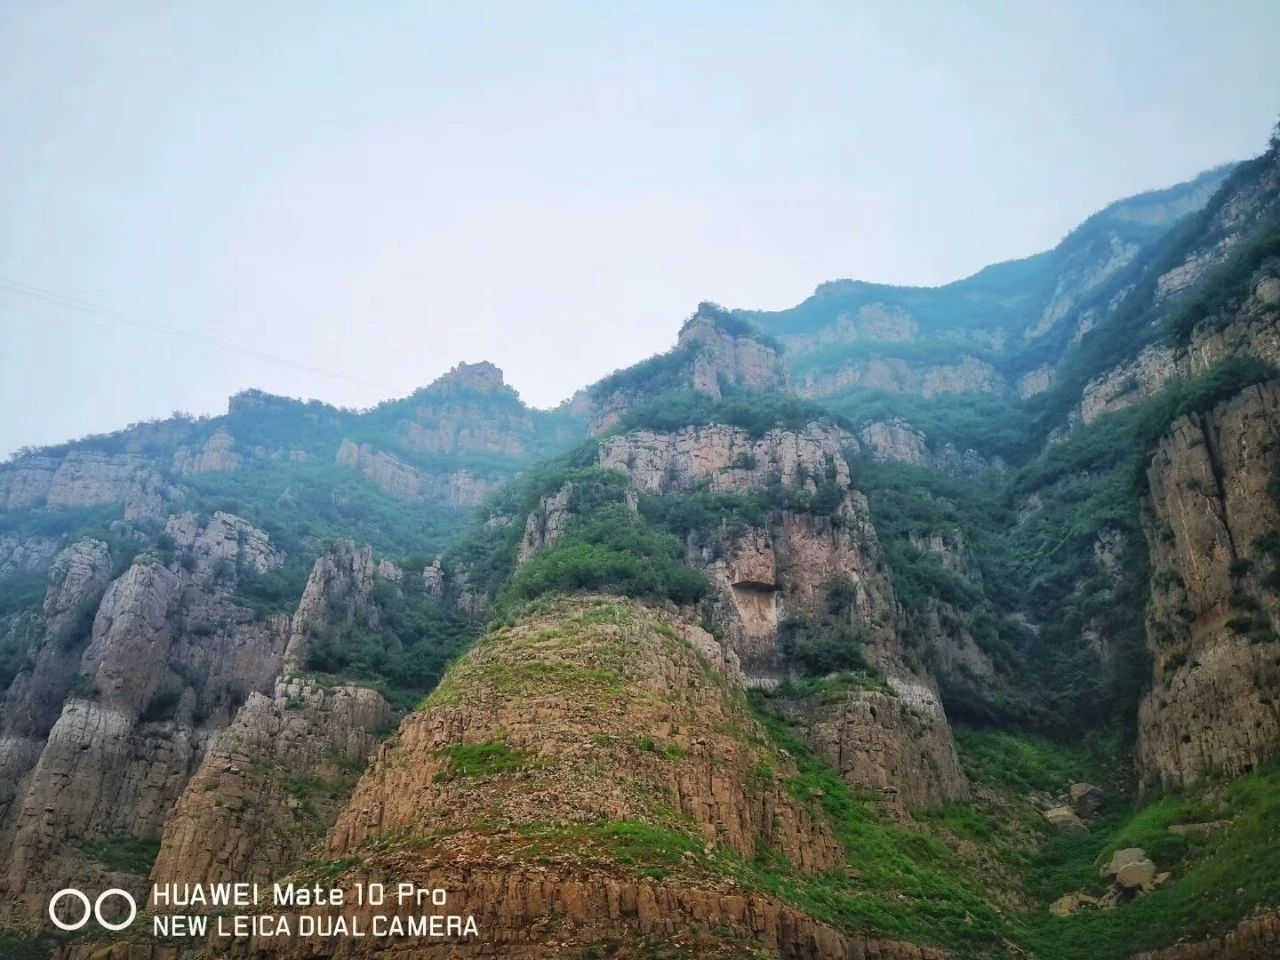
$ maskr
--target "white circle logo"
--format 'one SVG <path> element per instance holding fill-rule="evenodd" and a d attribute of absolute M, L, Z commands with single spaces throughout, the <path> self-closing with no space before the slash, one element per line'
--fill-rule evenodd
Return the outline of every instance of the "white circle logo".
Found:
<path fill-rule="evenodd" d="M 129 892 L 119 888 L 112 888 L 101 893 L 92 905 L 87 895 L 75 888 L 65 888 L 54 894 L 49 903 L 48 912 L 50 920 L 61 930 L 74 932 L 84 927 L 92 915 L 102 927 L 113 932 L 123 930 L 132 924 L 137 915 L 137 903 Z M 113 923 L 104 918 L 102 911 L 103 902 L 112 896 L 121 898 L 127 902 L 129 910 L 127 919 L 119 923 Z M 76 923 L 65 923 L 57 916 L 57 907 L 60 901 L 69 896 L 83 903 L 83 915 Z"/>
<path fill-rule="evenodd" d="M 120 931 L 131 925 L 136 917 L 137 911 L 137 904 L 133 897 L 125 890 L 118 888 L 111 888 L 100 894 L 94 904 L 94 914 L 100 925 L 110 931 Z M 118 896 L 127 901 L 129 908 L 128 918 L 121 923 L 113 924 L 104 919 L 101 909 L 104 900 L 112 896 Z"/>

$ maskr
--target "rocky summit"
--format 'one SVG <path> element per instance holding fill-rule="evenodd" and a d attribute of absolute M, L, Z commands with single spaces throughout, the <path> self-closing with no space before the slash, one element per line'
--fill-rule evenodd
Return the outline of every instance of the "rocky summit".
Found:
<path fill-rule="evenodd" d="M 462 364 L 410 396 L 358 411 L 244 391 L 217 418 L 176 417 L 17 455 L 0 466 L 0 955 L 81 960 L 367 957 L 1249 960 L 1280 954 L 1280 138 L 1254 159 L 1106 207 L 1049 250 L 934 289 L 834 280 L 791 309 L 767 312 L 699 304 L 662 353 L 604 377 L 550 411 L 528 408 L 492 363 Z M 49 898 L 66 887 L 123 891 L 140 905 L 132 926 L 65 934 L 49 923 Z M 244 916 L 202 892 L 237 889 L 287 901 Z"/>

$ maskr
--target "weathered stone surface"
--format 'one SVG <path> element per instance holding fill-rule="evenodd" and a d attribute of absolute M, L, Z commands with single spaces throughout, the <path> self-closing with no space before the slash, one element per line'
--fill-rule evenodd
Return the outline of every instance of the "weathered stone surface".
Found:
<path fill-rule="evenodd" d="M 1115 874 L 1116 883 L 1121 887 L 1128 890 L 1147 889 L 1153 887 L 1157 871 L 1155 864 L 1149 859 L 1143 858 L 1125 863 Z"/>
<path fill-rule="evenodd" d="M 1070 806 L 1058 806 L 1045 811 L 1044 816 L 1047 822 L 1064 833 L 1082 834 L 1088 832 L 1087 826 Z"/>
<path fill-rule="evenodd" d="M 3 535 L 0 539 L 0 581 L 18 573 L 42 573 L 48 570 L 58 552 L 59 540 L 51 536 Z"/>
<path fill-rule="evenodd" d="M 1280 259 L 1265 262 L 1256 276 L 1252 295 L 1242 303 L 1231 307 L 1228 315 L 1208 317 L 1198 325 L 1186 346 L 1176 347 L 1158 344 L 1146 348 L 1135 358 L 1099 376 L 1085 386 L 1080 407 L 1081 420 L 1086 426 L 1104 414 L 1124 409 L 1151 397 L 1174 381 L 1191 379 L 1230 356 L 1249 355 L 1273 364 L 1280 363 L 1280 305 L 1272 300 L 1273 285 L 1280 284 Z"/>
<path fill-rule="evenodd" d="M 200 766 L 164 823 L 162 844 L 151 877 L 153 883 L 202 884 L 267 880 L 280 874 L 281 866 L 298 862 L 324 836 L 354 786 L 356 777 L 392 717 L 387 702 L 373 690 L 344 685 L 325 687 L 297 678 L 277 682 L 272 697 L 253 692 L 230 726 L 215 737 Z"/>
<path fill-rule="evenodd" d="M 858 433 L 859 439 L 877 460 L 907 463 L 918 466 L 927 464 L 930 456 L 925 435 L 900 418 L 895 418 L 884 421 L 874 421 L 863 426 Z"/>
<path fill-rule="evenodd" d="M 740 336 L 726 332 L 706 311 L 700 310 L 681 328 L 676 349 L 692 349 L 696 351 L 692 372 L 692 389 L 717 397 L 721 396 L 721 384 L 749 390 L 784 390 L 787 385 L 786 370 L 777 351 L 767 343 L 748 335 Z"/>
<path fill-rule="evenodd" d="M 289 639 L 285 654 L 284 670 L 287 675 L 303 671 L 309 645 L 318 636 L 329 628 L 356 628 L 377 626 L 378 611 L 373 599 L 376 566 L 370 548 L 358 546 L 352 541 L 344 540 L 336 543 L 316 560 L 290 624 Z"/>
<path fill-rule="evenodd" d="M 337 463 L 357 470 L 376 486 L 395 497 L 408 502 L 435 501 L 446 503 L 452 506 L 476 506 L 499 485 L 499 481 L 481 478 L 464 469 L 445 473 L 428 472 L 408 464 L 388 452 L 375 450 L 370 444 L 358 444 L 345 438 L 339 446 L 335 458 Z"/>
<path fill-rule="evenodd" d="M 38 456 L 26 457 L 0 467 L 0 509 L 11 510 L 35 507 L 61 509 L 121 504 L 125 520 L 151 522 L 161 519 L 166 504 L 178 496 L 178 491 L 165 482 L 145 458 L 129 454 L 112 455 L 85 451 L 71 451 L 63 456 L 54 458 Z"/>
<path fill-rule="evenodd" d="M 1097 907 L 1100 902 L 1098 898 L 1084 892 L 1074 892 L 1063 895 L 1049 905 L 1048 909 L 1051 914 L 1061 917 L 1067 917 L 1086 907 Z"/>
<path fill-rule="evenodd" d="M 527 563 L 538 551 L 555 545 L 566 530 L 574 491 L 573 483 L 566 483 L 559 491 L 542 499 L 526 520 L 525 531 L 518 549 L 517 563 Z"/>
<path fill-rule="evenodd" d="M 461 363 L 413 397 L 412 419 L 404 421 L 399 433 L 410 448 L 433 454 L 466 454 L 481 453 L 520 457 L 526 454 L 535 429 L 532 412 L 519 403 L 514 391 L 504 383 L 503 371 L 491 363 L 484 361 L 475 364 Z"/>
<path fill-rule="evenodd" d="M 703 484 L 715 492 L 762 490 L 776 477 L 785 485 L 814 491 L 817 482 L 832 472 L 837 483 L 849 485 L 849 469 L 843 450 L 857 447 L 853 437 L 837 428 L 814 423 L 799 432 L 774 429 L 755 439 L 744 429 L 722 425 L 691 427 L 669 434 L 643 430 L 605 439 L 599 444 L 598 465 L 624 471 L 639 490 L 656 493 L 678 492 Z"/>
<path fill-rule="evenodd" d="M 1266 910 L 1238 922 L 1234 929 L 1224 934 L 1194 943 L 1180 944 L 1163 949 L 1135 955 L 1134 960 L 1271 960 L 1280 955 L 1280 911 Z"/>
<path fill-rule="evenodd" d="M 952 735 L 936 693 L 922 684 L 893 678 L 886 689 L 851 687 L 843 691 L 825 691 L 802 699 L 774 698 L 768 701 L 769 708 L 785 718 L 822 759 L 854 787 L 881 791 L 887 806 L 898 811 L 934 806 L 969 797 L 969 783 L 960 765 Z"/>
<path fill-rule="evenodd" d="M 1140 848 L 1123 848 L 1115 852 L 1108 863 L 1101 868 L 1099 874 L 1105 877 L 1115 877 L 1125 867 L 1148 860 L 1144 850 Z"/>
<path fill-rule="evenodd" d="M 1178 420 L 1161 441 L 1147 471 L 1150 492 L 1144 504 L 1144 524 L 1152 572 L 1151 603 L 1148 614 L 1148 641 L 1154 660 L 1154 685 L 1141 704 L 1137 757 L 1146 785 L 1185 786 L 1212 770 L 1239 775 L 1280 751 L 1280 717 L 1274 705 L 1280 690 L 1280 597 L 1265 581 L 1276 561 L 1263 550 L 1264 537 L 1280 532 L 1280 507 L 1269 491 L 1280 468 L 1280 382 L 1251 387 L 1211 412 Z"/>
<path fill-rule="evenodd" d="M 1078 782 L 1070 784 L 1068 794 L 1072 807 L 1079 816 L 1084 819 L 1089 819 L 1098 813 L 1102 806 L 1105 796 L 1102 789 L 1089 783 Z"/>
<path fill-rule="evenodd" d="M 7 829 L 12 826 L 13 800 L 25 792 L 25 777 L 38 761 L 47 735 L 57 719 L 76 674 L 76 656 L 89 641 L 93 615 L 109 580 L 111 561 L 108 545 L 98 540 L 88 539 L 77 541 L 59 553 L 52 566 L 42 607 L 43 629 L 31 657 L 31 668 L 20 671 L 0 701 L 0 863 Z"/>
<path fill-rule="evenodd" d="M 169 567 L 144 554 L 103 592 L 86 646 L 56 647 L 67 666 L 59 673 L 36 665 L 26 705 L 41 704 L 45 716 L 57 710 L 53 723 L 29 721 L 21 731 L 30 768 L 17 787 L 0 851 L 0 866 L 8 891 L 0 917 L 20 927 L 38 923 L 49 892 L 72 883 L 108 883 L 138 892 L 144 877 L 109 872 L 85 852 L 85 844 L 119 837 L 158 838 L 165 819 L 198 764 L 208 738 L 227 721 L 251 691 L 268 689 L 279 669 L 287 632 L 284 617 L 256 620 L 232 599 L 237 570 L 267 566 L 279 560 L 263 534 L 233 515 L 220 514 L 200 529 L 179 518 L 174 526 L 174 556 Z M 57 630 L 61 621 L 84 623 L 84 599 L 100 589 L 110 568 L 105 545 L 85 540 L 56 567 L 67 575 L 53 583 L 45 602 L 48 623 Z M 241 561 L 218 568 L 233 548 Z M 37 680 L 44 692 L 36 699 Z"/>
<path fill-rule="evenodd" d="M 1055 372 L 1053 367 L 1046 364 L 1035 368 L 1020 377 L 1016 384 L 1016 390 L 1019 398 L 1026 399 L 1044 392 L 1050 388 L 1054 382 Z"/>
<path fill-rule="evenodd" d="M 241 462 L 240 457 L 235 451 L 235 441 L 230 432 L 224 429 L 219 429 L 212 434 L 199 449 L 181 448 L 173 454 L 173 472 L 184 476 L 218 472 L 228 472 L 238 469 Z"/>
<path fill-rule="evenodd" d="M 897 357 L 862 357 L 832 372 L 808 373 L 796 387 L 801 396 L 814 399 L 835 395 L 856 387 L 880 389 L 895 393 L 916 394 L 928 399 L 950 394 L 969 393 L 1002 393 L 1006 388 L 1004 380 L 990 362 L 962 353 L 956 360 L 946 363 L 920 364 Z"/>

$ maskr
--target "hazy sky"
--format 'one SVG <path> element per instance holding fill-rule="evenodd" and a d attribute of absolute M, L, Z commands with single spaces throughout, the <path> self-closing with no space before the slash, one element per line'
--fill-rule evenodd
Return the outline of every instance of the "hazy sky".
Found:
<path fill-rule="evenodd" d="M 219 414 L 231 393 L 250 386 L 357 407 L 413 391 L 461 360 L 494 360 L 528 402 L 548 407 L 604 373 L 666 348 L 698 300 L 776 309 L 800 301 L 819 281 L 839 277 L 933 285 L 1052 245 L 1074 224 L 1109 201 L 1260 152 L 1280 109 L 1280 3 L 1259 2 L 1041 3 L 559 3 L 86 2 L 0 0 L 0 282 L 23 283 L 352 379 L 340 379 L 0 290 L 0 457 L 21 445 L 58 441 L 178 410 Z"/>

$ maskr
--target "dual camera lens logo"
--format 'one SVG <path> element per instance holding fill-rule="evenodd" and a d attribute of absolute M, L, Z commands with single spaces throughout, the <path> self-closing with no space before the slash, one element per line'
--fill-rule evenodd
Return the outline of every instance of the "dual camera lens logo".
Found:
<path fill-rule="evenodd" d="M 137 904 L 132 895 L 123 889 L 113 888 L 103 891 L 92 904 L 86 894 L 76 888 L 65 888 L 54 894 L 49 903 L 48 916 L 55 926 L 64 931 L 77 931 L 84 927 L 92 917 L 104 928 L 110 931 L 122 931 L 132 924 L 137 914 Z M 105 918 L 102 911 L 103 905 L 111 898 L 121 898 L 128 906 L 128 917 L 122 922 L 112 922 Z M 63 921 L 58 915 L 58 906 L 61 901 L 68 898 L 78 901 L 82 904 L 82 914 L 78 920 L 70 923 Z"/>

